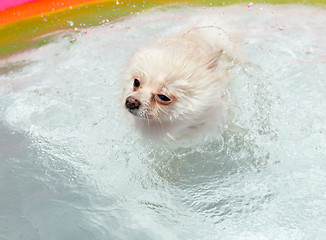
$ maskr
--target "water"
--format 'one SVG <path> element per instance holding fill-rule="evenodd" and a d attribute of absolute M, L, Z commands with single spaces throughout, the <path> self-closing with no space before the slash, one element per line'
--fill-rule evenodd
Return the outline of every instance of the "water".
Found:
<path fill-rule="evenodd" d="M 208 9 L 203 8 L 179 9 L 165 11 L 155 10 L 112 24 L 108 24 L 76 33 L 61 33 L 54 43 L 1 60 L 0 65 L 0 239 L 232 239 L 323 239 L 326 234 L 326 110 L 326 85 L 325 81 L 326 61 L 326 9 L 305 6 L 281 6 L 253 5 L 252 7 L 238 6 Z M 158 34 L 167 35 L 193 25 L 212 25 L 228 28 L 236 28 L 242 32 L 242 43 L 247 60 L 232 70 L 229 90 L 233 103 L 228 129 L 223 135 L 194 146 L 177 147 L 159 146 L 144 140 L 125 122 L 119 102 L 120 92 L 119 79 L 127 58 L 134 49 L 148 43 Z"/>

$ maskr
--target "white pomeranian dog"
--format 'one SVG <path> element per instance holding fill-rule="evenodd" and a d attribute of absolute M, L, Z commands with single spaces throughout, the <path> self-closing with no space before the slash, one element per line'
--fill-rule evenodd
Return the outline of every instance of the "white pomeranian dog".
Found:
<path fill-rule="evenodd" d="M 173 36 L 162 39 L 157 39 L 150 46 L 146 46 L 133 53 L 128 64 L 123 77 L 123 89 L 122 100 L 125 108 L 133 119 L 136 127 L 145 135 L 155 140 L 169 142 L 187 138 L 192 138 L 202 133 L 213 135 L 222 133 L 226 118 L 227 102 L 226 89 L 228 81 L 228 71 L 234 64 L 238 57 L 238 47 L 220 28 L 206 26 L 189 29 Z"/>

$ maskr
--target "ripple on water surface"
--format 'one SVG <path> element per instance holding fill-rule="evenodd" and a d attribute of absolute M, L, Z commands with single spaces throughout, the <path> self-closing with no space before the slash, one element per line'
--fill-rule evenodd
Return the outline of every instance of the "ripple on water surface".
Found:
<path fill-rule="evenodd" d="M 55 42 L 0 61 L 0 226 L 0 238 L 13 239 L 214 239 L 220 238 L 261 239 L 322 239 L 325 235 L 326 209 L 325 205 L 326 174 L 325 153 L 326 137 L 326 85 L 325 81 L 326 61 L 326 9 L 305 6 L 289 5 L 277 6 L 248 4 L 248 6 L 235 6 L 219 8 L 189 8 L 165 11 L 151 11 L 111 25 L 85 30 L 86 34 L 59 35 Z M 120 92 L 119 79 L 127 58 L 133 50 L 148 43 L 157 35 L 167 35 L 193 25 L 213 25 L 224 28 L 231 27 L 241 32 L 246 62 L 232 69 L 229 90 L 233 103 L 230 124 L 223 135 L 192 146 L 167 147 L 155 145 L 144 140 L 124 122 L 119 102 Z"/>

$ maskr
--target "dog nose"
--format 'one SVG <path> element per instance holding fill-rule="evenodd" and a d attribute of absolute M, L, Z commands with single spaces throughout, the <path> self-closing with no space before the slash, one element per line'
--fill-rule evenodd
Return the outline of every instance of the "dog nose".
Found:
<path fill-rule="evenodd" d="M 126 98 L 125 106 L 130 110 L 138 109 L 140 105 L 140 102 L 135 98 L 131 96 L 130 96 Z"/>

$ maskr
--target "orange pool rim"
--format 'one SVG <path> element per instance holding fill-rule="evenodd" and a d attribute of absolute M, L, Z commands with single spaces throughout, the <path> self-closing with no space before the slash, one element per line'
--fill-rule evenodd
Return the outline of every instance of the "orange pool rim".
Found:
<path fill-rule="evenodd" d="M 58 10 L 88 3 L 93 2 L 115 2 L 112 0 L 106 0 L 102 1 L 96 0 L 51 0 L 53 1 L 45 0 L 36 0 L 8 8 L 0 11 L 0 26 L 8 23 L 35 16 L 48 13 L 54 11 Z"/>

